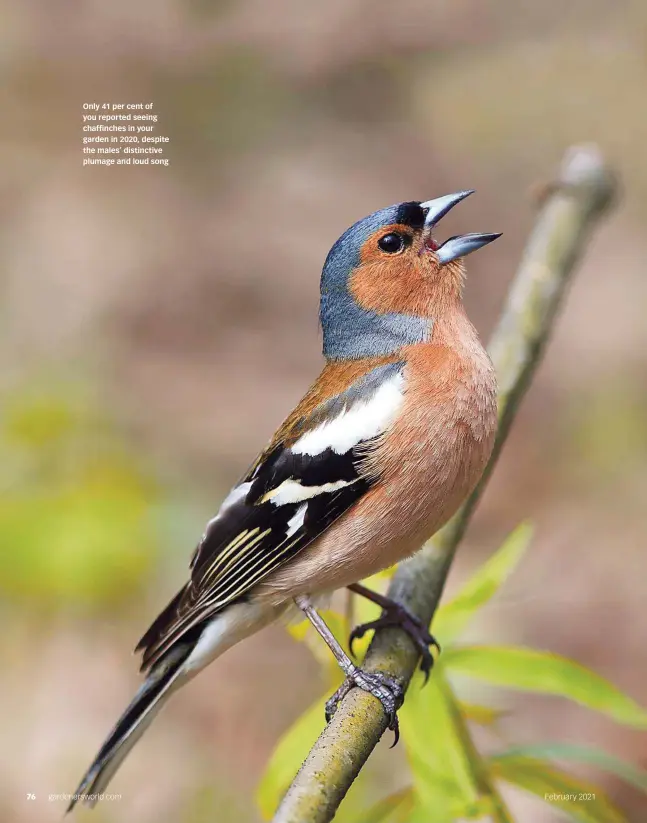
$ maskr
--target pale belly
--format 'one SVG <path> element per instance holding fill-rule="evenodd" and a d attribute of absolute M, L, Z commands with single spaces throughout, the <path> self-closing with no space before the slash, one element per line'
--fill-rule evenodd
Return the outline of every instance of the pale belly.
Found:
<path fill-rule="evenodd" d="M 404 415 L 407 423 L 399 426 L 376 457 L 384 471 L 383 479 L 320 537 L 284 567 L 279 569 L 254 591 L 253 597 L 274 605 L 301 594 L 318 594 L 349 585 L 392 565 L 415 553 L 429 537 L 448 520 L 475 486 L 491 453 L 496 423 L 495 405 L 491 403 L 478 431 L 464 423 L 453 404 L 435 406 L 417 415 Z"/>

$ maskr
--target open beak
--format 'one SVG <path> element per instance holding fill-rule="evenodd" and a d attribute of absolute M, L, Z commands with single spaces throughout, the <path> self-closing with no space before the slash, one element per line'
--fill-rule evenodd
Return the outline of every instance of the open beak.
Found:
<path fill-rule="evenodd" d="M 440 263 L 445 264 L 460 257 L 465 256 L 500 237 L 501 233 L 474 233 L 456 236 L 449 239 L 439 246 L 433 241 L 431 234 L 434 227 L 452 208 L 465 198 L 474 193 L 474 190 L 466 190 L 421 203 L 421 207 L 427 209 L 427 213 L 424 226 L 427 237 L 426 245 L 434 251 Z"/>

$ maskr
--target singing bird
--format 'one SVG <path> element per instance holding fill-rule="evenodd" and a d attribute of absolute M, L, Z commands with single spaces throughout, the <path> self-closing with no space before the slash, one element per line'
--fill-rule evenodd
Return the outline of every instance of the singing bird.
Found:
<path fill-rule="evenodd" d="M 473 191 L 462 191 L 424 202 L 404 202 L 378 211 L 354 224 L 333 244 L 322 270 L 320 309 L 325 366 L 317 379 L 209 522 L 190 562 L 190 578 L 137 643 L 147 678 L 107 738 L 76 791 L 69 809 L 80 799 L 93 806 L 123 760 L 171 694 L 227 649 L 296 607 L 307 616 L 329 646 L 348 679 L 325 707 L 329 719 L 339 700 L 355 685 L 379 698 L 395 730 L 402 691 L 397 682 L 384 674 L 363 671 L 348 657 L 315 609 L 321 597 L 345 586 L 383 606 L 382 617 L 367 627 L 401 624 L 417 644 L 428 673 L 433 638 L 415 617 L 389 599 L 364 587 L 359 581 L 412 555 L 453 514 L 478 481 L 491 453 L 496 429 L 496 382 L 493 366 L 463 308 L 464 256 L 496 239 L 500 234 L 464 234 L 438 244 L 432 233 L 438 221 Z"/>

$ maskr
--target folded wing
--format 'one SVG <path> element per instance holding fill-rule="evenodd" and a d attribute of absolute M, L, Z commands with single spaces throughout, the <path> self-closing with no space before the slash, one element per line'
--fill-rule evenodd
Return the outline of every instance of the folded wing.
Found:
<path fill-rule="evenodd" d="M 153 623 L 136 648 L 143 651 L 142 670 L 151 667 L 180 639 L 193 632 L 200 632 L 206 620 L 248 592 L 257 584 L 305 548 L 379 481 L 379 476 L 366 470 L 366 459 L 397 416 L 402 403 L 404 388 L 403 363 L 397 362 L 368 368 L 341 391 L 322 398 L 311 393 L 304 398 L 262 455 L 224 501 L 218 513 L 208 524 L 191 562 L 191 579 Z"/>

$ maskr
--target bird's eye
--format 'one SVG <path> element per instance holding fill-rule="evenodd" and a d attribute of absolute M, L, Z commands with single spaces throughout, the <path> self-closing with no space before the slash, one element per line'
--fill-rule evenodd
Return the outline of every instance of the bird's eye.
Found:
<path fill-rule="evenodd" d="M 395 233 L 388 233 L 380 238 L 378 241 L 378 246 L 384 251 L 388 253 L 396 253 L 402 250 L 405 244 L 405 239 L 401 234 Z"/>

